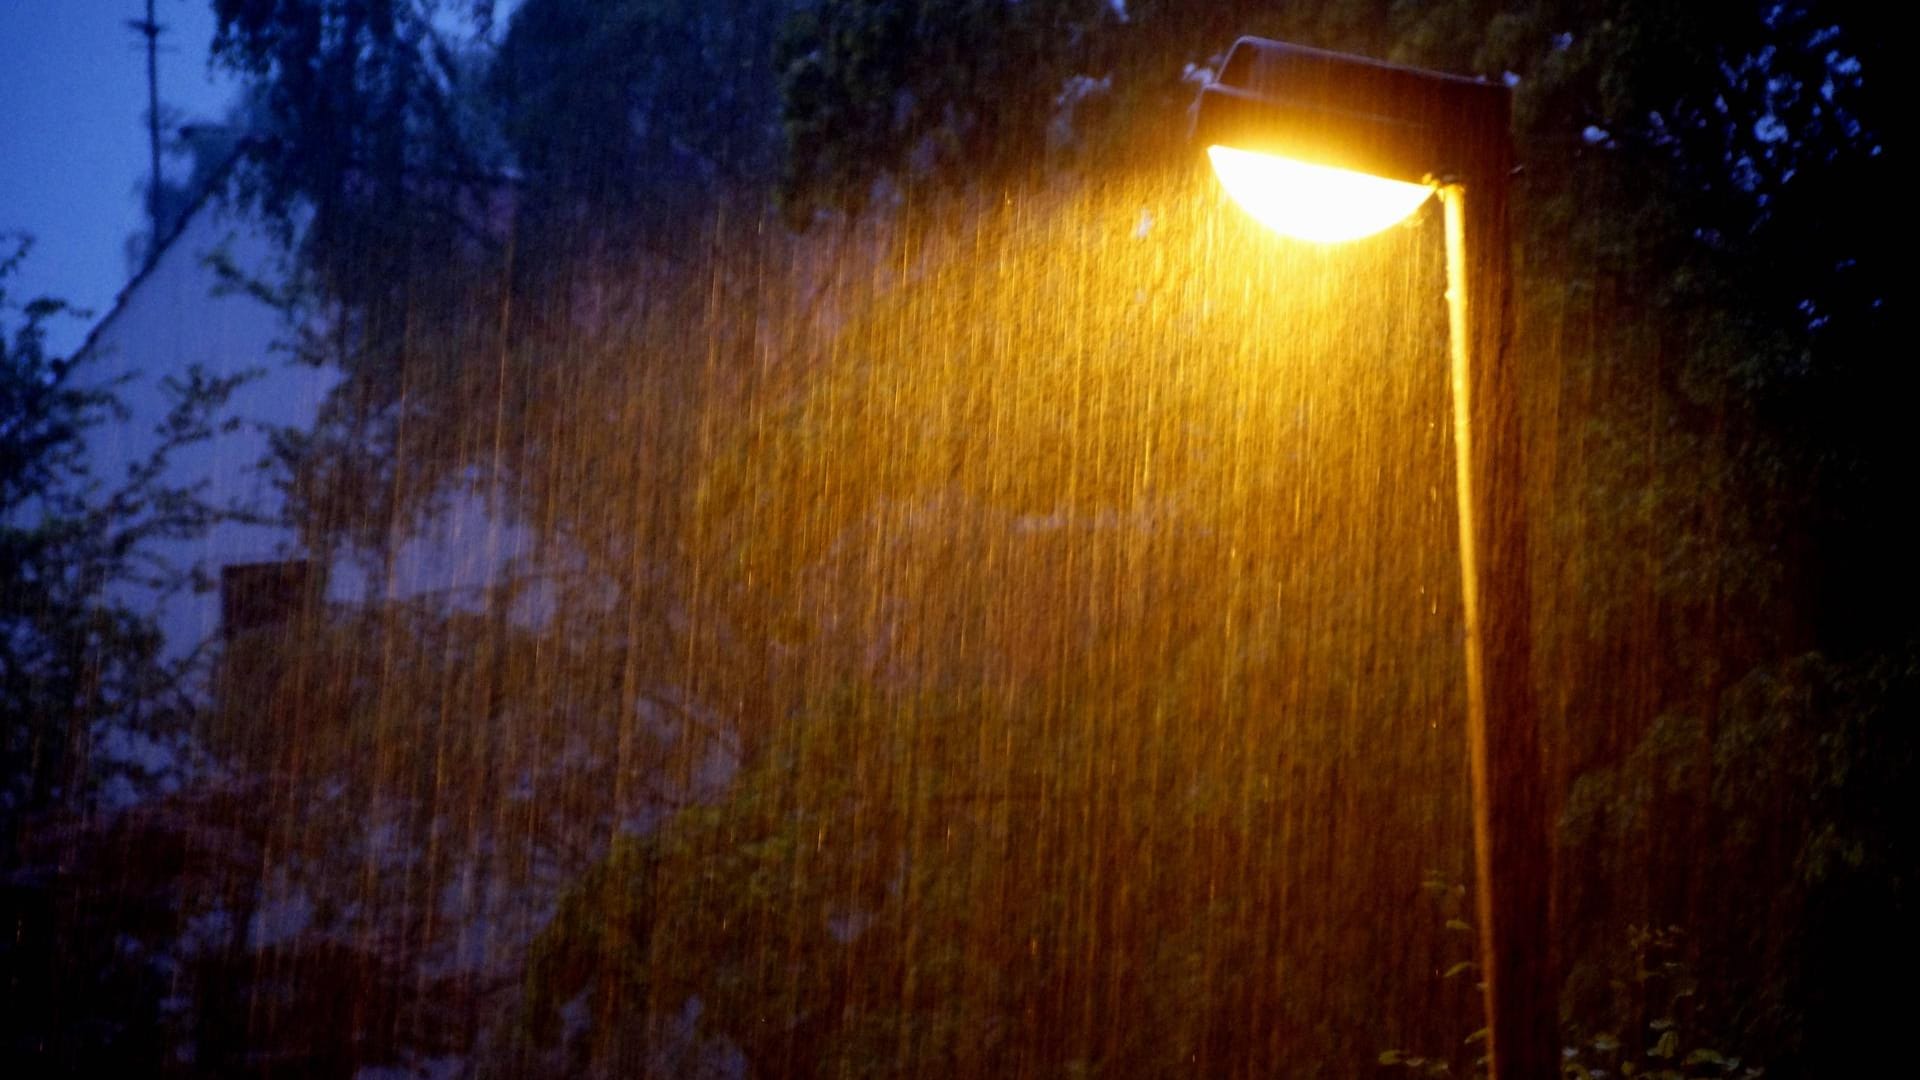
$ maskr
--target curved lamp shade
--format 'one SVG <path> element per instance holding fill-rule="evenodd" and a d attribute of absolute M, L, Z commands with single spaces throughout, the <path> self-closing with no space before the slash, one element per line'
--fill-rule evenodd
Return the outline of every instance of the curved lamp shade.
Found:
<path fill-rule="evenodd" d="M 1256 151 L 1216 145 L 1207 149 L 1215 171 L 1226 192 L 1254 218 L 1282 235 L 1306 241 L 1334 243 L 1367 237 L 1409 217 L 1432 195 L 1436 185 L 1407 182 Z"/>
<path fill-rule="evenodd" d="M 1377 232 L 1415 212 L 1441 184 L 1505 182 L 1511 93 L 1505 86 L 1257 38 L 1242 38 L 1231 48 L 1218 79 L 1201 90 L 1192 138 L 1207 148 L 1222 185 L 1252 216 L 1285 235 L 1320 242 L 1350 240 Z"/>

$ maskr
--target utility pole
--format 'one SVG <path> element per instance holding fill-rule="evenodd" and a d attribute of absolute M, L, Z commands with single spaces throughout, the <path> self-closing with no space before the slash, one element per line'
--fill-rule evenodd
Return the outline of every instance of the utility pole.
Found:
<path fill-rule="evenodd" d="M 158 39 L 164 28 L 156 21 L 156 0 L 146 0 L 144 20 L 128 20 L 129 27 L 145 38 L 149 97 L 148 123 L 150 147 L 150 179 L 148 189 L 148 209 L 151 221 L 152 243 L 156 249 L 161 239 L 161 142 L 157 71 Z"/>

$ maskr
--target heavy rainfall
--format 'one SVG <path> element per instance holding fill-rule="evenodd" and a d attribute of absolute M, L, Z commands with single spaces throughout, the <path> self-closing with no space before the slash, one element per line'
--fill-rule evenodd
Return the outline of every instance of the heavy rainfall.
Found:
<path fill-rule="evenodd" d="M 564 0 L 215 2 L 212 58 L 246 87 L 229 116 L 153 134 L 167 161 L 126 289 L 69 354 L 47 343 L 66 311 L 10 281 L 38 256 L 14 238 L 0 280 L 0 721 L 0 1042 L 12 1076 L 1298 1077 L 1488 1075 L 1468 701 L 1446 245 L 1439 199 L 1370 237 L 1332 245 L 1276 236 L 1231 199 L 1191 134 L 1194 102 L 1237 36 L 1252 32 L 1490 80 L 1515 94 L 1509 300 L 1527 555 L 1480 571 L 1527 596 L 1550 932 L 1519 944 L 1549 974 L 1557 1063 L 1567 1076 L 1858 1076 L 1890 1067 L 1911 993 L 1884 987 L 1911 959 L 1914 834 L 1904 817 L 1919 669 L 1899 423 L 1914 380 L 1882 342 L 1890 165 L 1879 86 L 1884 21 L 1842 4 L 1494 4 Z"/>

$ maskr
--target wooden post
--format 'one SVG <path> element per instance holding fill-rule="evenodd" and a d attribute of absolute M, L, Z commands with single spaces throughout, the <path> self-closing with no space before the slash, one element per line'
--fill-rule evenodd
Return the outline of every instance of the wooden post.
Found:
<path fill-rule="evenodd" d="M 1522 434 L 1517 379 L 1505 346 L 1509 337 L 1507 191 L 1510 155 L 1504 127 L 1483 139 L 1475 160 L 1485 164 L 1463 182 L 1443 185 L 1461 568 L 1464 601 L 1469 753 L 1476 864 L 1477 928 L 1492 1080 L 1541 1080 L 1559 1075 L 1557 984 L 1549 964 L 1550 843 L 1536 710 L 1530 672 L 1531 636 Z"/>

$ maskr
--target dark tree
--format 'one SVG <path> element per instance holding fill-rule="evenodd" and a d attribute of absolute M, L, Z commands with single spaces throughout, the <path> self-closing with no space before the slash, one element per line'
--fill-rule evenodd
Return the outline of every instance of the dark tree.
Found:
<path fill-rule="evenodd" d="M 799 10 L 785 30 L 777 53 L 786 154 L 781 185 L 791 211 L 803 218 L 816 206 L 858 208 L 868 199 L 872 183 L 885 176 L 902 181 L 938 176 L 948 184 L 991 188 L 996 181 L 1045 159 L 1048 126 L 1065 78 L 1103 63 L 1096 48 L 1115 15 L 1105 0 L 964 0 L 825 0 Z"/>
<path fill-rule="evenodd" d="M 163 662 L 152 614 L 122 590 L 184 587 L 192 568 L 167 565 L 154 557 L 152 541 L 190 539 L 229 512 L 204 502 L 192 481 L 169 473 L 172 455 L 223 430 L 222 406 L 240 378 L 209 378 L 194 368 L 168 380 L 174 403 L 158 424 L 154 449 L 117 475 L 102 475 L 90 463 L 87 440 L 103 425 L 129 422 L 112 383 L 102 381 L 82 359 L 50 355 L 45 344 L 49 324 L 71 313 L 62 302 L 39 298 L 15 305 L 6 287 L 30 245 L 15 238 L 0 259 L 0 918 L 10 929 L 0 940 L 0 1050 L 29 1075 L 98 1071 L 150 1071 L 163 1060 L 159 1000 L 167 990 L 147 950 L 164 947 L 175 927 L 174 869 L 161 849 L 130 838 L 98 804 L 107 780 L 118 779 L 124 791 L 151 792 L 144 766 L 95 753 L 103 737 L 168 738 L 186 732 L 194 716 L 183 664 Z M 134 850 L 156 856 L 135 870 Z"/>

